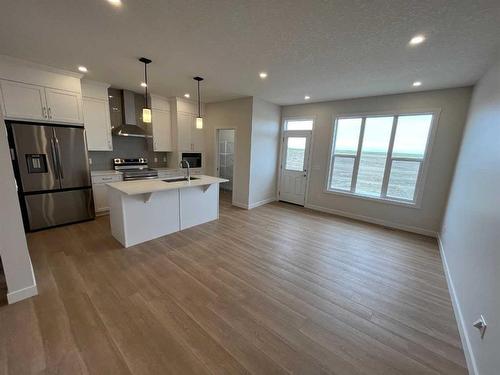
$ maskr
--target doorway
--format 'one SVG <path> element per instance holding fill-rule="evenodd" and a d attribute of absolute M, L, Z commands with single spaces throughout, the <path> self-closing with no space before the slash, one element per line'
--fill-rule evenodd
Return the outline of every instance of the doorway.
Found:
<path fill-rule="evenodd" d="M 217 129 L 217 169 L 218 177 L 230 180 L 220 184 L 220 198 L 232 202 L 233 185 L 234 163 L 235 129 Z"/>
<path fill-rule="evenodd" d="M 309 153 L 312 131 L 285 131 L 283 139 L 282 156 L 279 196 L 279 200 L 295 204 L 304 206 L 308 176 Z"/>

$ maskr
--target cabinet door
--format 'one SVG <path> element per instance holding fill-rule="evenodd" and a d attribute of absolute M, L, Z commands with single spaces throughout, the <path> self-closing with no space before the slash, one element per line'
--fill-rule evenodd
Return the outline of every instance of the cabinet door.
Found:
<path fill-rule="evenodd" d="M 195 118 L 193 115 L 185 113 L 178 113 L 177 129 L 178 137 L 178 151 L 192 151 L 191 131 L 194 125 Z"/>
<path fill-rule="evenodd" d="M 172 151 L 171 138 L 171 117 L 169 111 L 164 111 L 152 109 L 152 121 L 153 139 L 153 143 L 154 151 L 161 152 Z"/>
<path fill-rule="evenodd" d="M 33 120 L 47 120 L 48 118 L 45 98 L 44 87 L 9 81 L 1 80 L 0 82 L 2 113 L 3 111 L 5 117 L 9 118 Z"/>
<path fill-rule="evenodd" d="M 112 145 L 111 126 L 110 121 L 109 104 L 107 100 L 105 100 L 83 97 L 84 126 L 86 130 L 88 150 L 93 151 L 110 151 L 113 149 Z"/>
<path fill-rule="evenodd" d="M 93 184 L 93 191 L 94 201 L 95 211 L 96 213 L 108 211 L 109 207 L 107 195 L 107 188 L 106 184 L 102 183 L 104 184 Z"/>
<path fill-rule="evenodd" d="M 83 123 L 83 114 L 81 102 L 81 95 L 77 93 L 68 91 L 49 88 L 45 89 L 49 120 L 54 122 L 73 123 L 79 124 Z"/>

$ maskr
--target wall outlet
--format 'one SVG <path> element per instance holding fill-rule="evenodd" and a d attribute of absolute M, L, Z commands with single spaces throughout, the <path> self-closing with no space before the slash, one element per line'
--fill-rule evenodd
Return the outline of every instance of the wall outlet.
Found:
<path fill-rule="evenodd" d="M 473 323 L 473 326 L 479 330 L 481 337 L 482 340 L 484 336 L 487 326 L 486 320 L 485 319 L 483 315 L 480 315 L 480 318 Z"/>

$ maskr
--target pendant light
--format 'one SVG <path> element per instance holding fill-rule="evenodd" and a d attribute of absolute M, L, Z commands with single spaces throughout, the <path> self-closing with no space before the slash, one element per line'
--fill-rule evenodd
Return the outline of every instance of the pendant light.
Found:
<path fill-rule="evenodd" d="M 152 119 L 151 110 L 148 105 L 148 84 L 147 69 L 147 65 L 151 63 L 153 61 L 149 59 L 144 57 L 142 57 L 138 60 L 143 63 L 144 63 L 144 78 L 145 96 L 145 100 L 144 107 L 142 111 L 142 121 L 145 123 L 151 123 Z"/>
<path fill-rule="evenodd" d="M 201 116 L 201 107 L 200 88 L 200 82 L 204 80 L 202 77 L 197 76 L 197 77 L 192 78 L 197 81 L 198 102 L 198 116 L 196 119 L 196 129 L 203 129 L 203 119 Z"/>

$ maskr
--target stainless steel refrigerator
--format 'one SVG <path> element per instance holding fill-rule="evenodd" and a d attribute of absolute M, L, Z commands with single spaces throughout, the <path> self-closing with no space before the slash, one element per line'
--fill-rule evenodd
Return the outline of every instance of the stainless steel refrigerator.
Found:
<path fill-rule="evenodd" d="M 11 150 L 26 230 L 32 231 L 60 225 L 93 219 L 95 215 L 84 127 L 39 124 L 15 122 L 8 122 L 7 126 L 11 143 Z"/>

